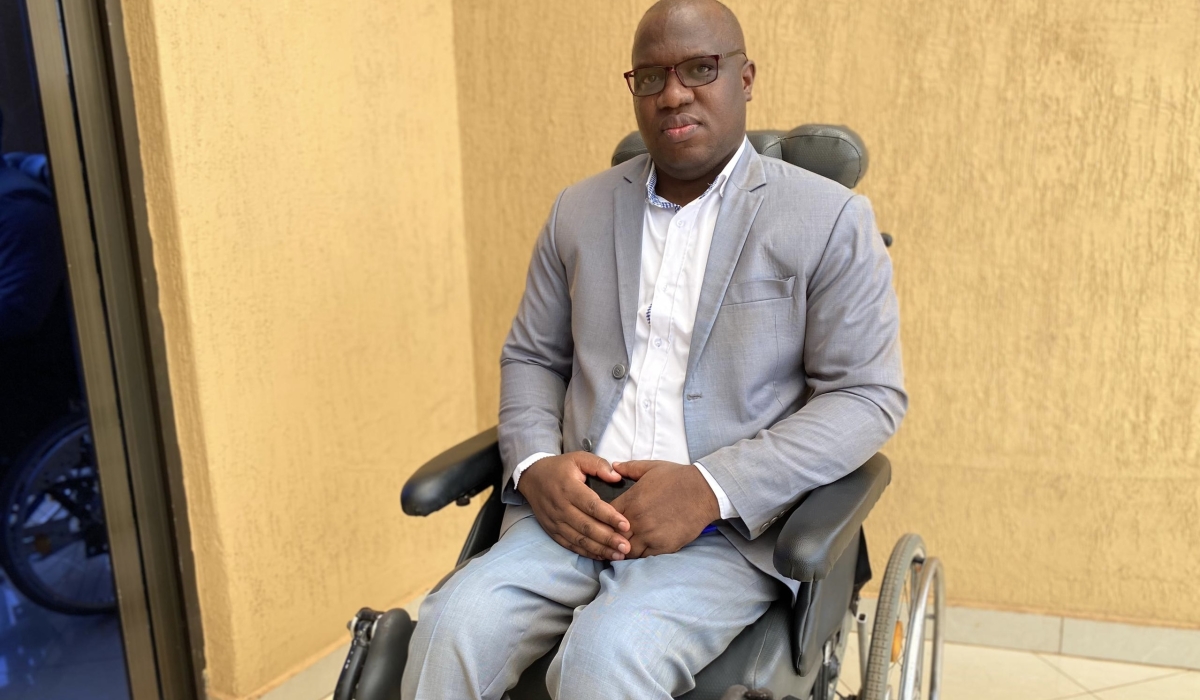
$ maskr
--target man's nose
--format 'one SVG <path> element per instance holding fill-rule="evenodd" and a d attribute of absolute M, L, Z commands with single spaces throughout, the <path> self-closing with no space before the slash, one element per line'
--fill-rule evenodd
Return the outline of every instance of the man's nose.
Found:
<path fill-rule="evenodd" d="M 664 89 L 658 94 L 657 105 L 660 109 L 676 109 L 694 101 L 694 93 L 692 89 L 682 85 L 677 73 L 673 70 L 668 72 Z"/>

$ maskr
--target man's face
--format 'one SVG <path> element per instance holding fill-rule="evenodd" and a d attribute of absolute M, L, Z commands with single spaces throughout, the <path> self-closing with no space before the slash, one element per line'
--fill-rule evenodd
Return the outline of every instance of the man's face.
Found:
<path fill-rule="evenodd" d="M 639 130 L 658 169 L 677 179 L 694 180 L 706 176 L 739 146 L 745 132 L 746 102 L 750 99 L 755 67 L 741 54 L 720 59 L 717 81 L 691 89 L 683 86 L 674 72 L 669 73 L 664 89 L 657 94 L 633 98 Z M 714 30 L 704 13 L 687 11 L 656 18 L 638 29 L 633 52 L 633 67 L 673 66 L 688 59 L 706 55 L 720 55 L 744 48 L 726 36 L 728 32 Z"/>

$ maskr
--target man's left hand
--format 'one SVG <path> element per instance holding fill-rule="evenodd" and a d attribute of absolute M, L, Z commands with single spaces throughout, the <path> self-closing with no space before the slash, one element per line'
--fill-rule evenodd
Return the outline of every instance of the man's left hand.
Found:
<path fill-rule="evenodd" d="M 713 491 L 695 465 L 653 460 L 639 460 L 612 463 L 613 470 L 636 483 L 610 504 L 629 519 L 632 534 L 629 538 L 630 550 L 625 558 L 635 558 L 676 552 L 699 536 L 704 528 L 720 517 L 719 504 Z"/>

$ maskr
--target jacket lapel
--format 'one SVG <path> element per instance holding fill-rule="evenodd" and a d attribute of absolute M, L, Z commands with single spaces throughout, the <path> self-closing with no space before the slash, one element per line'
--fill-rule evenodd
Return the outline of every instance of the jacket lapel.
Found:
<path fill-rule="evenodd" d="M 686 378 L 690 379 L 709 337 L 722 301 L 752 224 L 764 197 L 763 187 L 766 183 L 760 156 L 751 147 L 732 172 L 717 219 L 697 308 L 690 347 Z"/>
<path fill-rule="evenodd" d="M 626 350 L 626 361 L 632 360 L 632 351 L 635 334 L 635 320 L 637 316 L 641 273 L 641 249 L 646 200 L 645 184 L 649 175 L 650 156 L 642 156 L 644 163 L 639 175 L 626 176 L 614 191 L 614 237 L 616 260 L 619 309 Z"/>

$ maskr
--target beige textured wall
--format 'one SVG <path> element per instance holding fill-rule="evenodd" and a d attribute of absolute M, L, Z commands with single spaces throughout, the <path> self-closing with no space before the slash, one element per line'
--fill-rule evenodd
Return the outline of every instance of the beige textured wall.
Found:
<path fill-rule="evenodd" d="M 849 123 L 865 137 L 874 160 L 862 190 L 872 198 L 882 227 L 896 234 L 895 261 L 912 410 L 900 434 L 887 448 L 896 468 L 893 486 L 868 523 L 878 570 L 901 531 L 919 531 L 947 564 L 953 602 L 1165 624 L 1200 626 L 1200 249 L 1200 67 L 1200 17 L 1194 0 L 1029 0 L 962 3 L 956 0 L 728 0 L 744 25 L 759 74 L 750 128 L 788 127 L 807 122 Z M 628 66 L 632 30 L 648 1 L 580 3 L 454 0 L 454 14 L 478 404 L 480 422 L 494 423 L 498 392 L 497 354 L 519 297 L 531 244 L 559 188 L 605 167 L 613 144 L 636 126 L 620 75 Z"/>
<path fill-rule="evenodd" d="M 327 3 L 129 0 L 125 3 L 149 206 L 187 490 L 205 636 L 209 687 L 213 697 L 251 697 L 345 637 L 344 622 L 361 605 L 387 606 L 425 589 L 452 565 L 471 514 L 458 508 L 426 520 L 404 519 L 397 504 L 402 481 L 420 462 L 474 431 L 475 408 L 450 1 L 390 3 L 361 0 Z"/>

